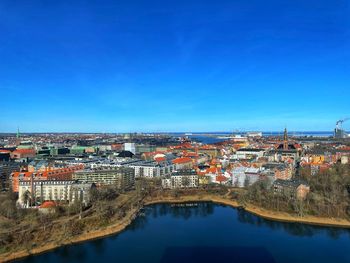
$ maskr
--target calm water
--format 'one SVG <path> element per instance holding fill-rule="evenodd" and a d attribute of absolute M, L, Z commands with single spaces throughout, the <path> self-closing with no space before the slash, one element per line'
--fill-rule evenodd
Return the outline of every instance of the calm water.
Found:
<path fill-rule="evenodd" d="M 194 133 L 191 135 L 187 135 L 184 133 L 173 133 L 169 134 L 178 137 L 183 136 L 187 136 L 193 140 L 199 142 L 206 144 L 212 144 L 220 142 L 227 140 L 228 139 L 224 139 L 215 137 L 216 136 L 231 136 L 233 134 L 238 134 L 242 135 L 242 133 L 222 132 L 214 133 L 210 133 L 210 132 L 206 134 L 210 134 L 215 135 L 215 136 L 211 136 L 203 135 L 200 133 Z M 298 132 L 289 132 L 289 136 L 306 136 L 311 137 L 309 136 L 316 137 L 331 137 L 335 134 L 332 132 L 326 132 L 322 131 L 316 132 L 302 132 L 296 131 Z M 262 132 L 263 136 L 278 136 L 282 137 L 283 136 L 283 132 Z"/>
<path fill-rule="evenodd" d="M 145 215 L 139 217 L 123 232 L 117 235 L 76 245 L 60 248 L 48 253 L 28 258 L 21 262 L 150 262 L 175 262 L 179 263 L 190 262 L 257 262 L 261 263 L 268 262 L 350 262 L 350 231 L 331 228 L 315 227 L 297 224 L 273 222 L 259 218 L 246 212 L 229 207 L 210 203 L 200 203 L 195 207 L 173 207 L 169 205 L 153 205 L 145 208 Z"/>

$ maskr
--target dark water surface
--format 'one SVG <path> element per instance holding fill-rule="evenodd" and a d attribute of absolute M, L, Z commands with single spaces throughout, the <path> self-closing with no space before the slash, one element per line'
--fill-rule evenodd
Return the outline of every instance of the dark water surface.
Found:
<path fill-rule="evenodd" d="M 114 236 L 60 248 L 42 255 L 29 257 L 19 262 L 137 262 L 175 262 L 179 263 L 190 262 L 257 262 L 261 263 L 278 262 L 328 262 L 350 262 L 350 231 L 348 230 L 269 221 L 250 214 L 245 211 L 211 203 L 199 203 L 192 207 L 175 207 L 168 204 L 161 204 L 149 206 L 144 209 L 144 215 L 140 216 L 123 232 Z"/>

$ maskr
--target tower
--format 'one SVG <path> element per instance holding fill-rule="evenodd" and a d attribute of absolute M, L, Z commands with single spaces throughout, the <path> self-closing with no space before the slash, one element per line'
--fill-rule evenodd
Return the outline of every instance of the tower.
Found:
<path fill-rule="evenodd" d="M 283 150 L 288 150 L 288 138 L 287 129 L 286 127 L 284 131 L 283 146 Z"/>
<path fill-rule="evenodd" d="M 19 128 L 17 129 L 16 138 L 16 145 L 20 145 L 20 135 Z"/>

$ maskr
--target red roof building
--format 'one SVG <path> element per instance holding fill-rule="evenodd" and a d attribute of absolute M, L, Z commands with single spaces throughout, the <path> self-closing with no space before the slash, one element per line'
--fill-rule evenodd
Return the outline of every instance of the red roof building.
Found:
<path fill-rule="evenodd" d="M 35 149 L 16 149 L 15 151 L 11 152 L 11 158 L 14 159 L 27 158 L 31 158 L 35 157 L 36 153 Z"/>
<path fill-rule="evenodd" d="M 63 168 L 58 168 L 45 171 L 35 172 L 14 172 L 11 174 L 12 188 L 13 192 L 18 192 L 19 186 L 19 182 L 20 180 L 24 181 L 37 180 L 71 180 L 72 176 L 75 171 L 82 170 L 84 169 L 84 165 L 80 164 L 81 165 L 77 165 Z"/>
<path fill-rule="evenodd" d="M 44 208 L 49 209 L 47 208 L 52 208 L 56 207 L 56 203 L 52 201 L 46 201 L 42 203 L 39 208 Z"/>

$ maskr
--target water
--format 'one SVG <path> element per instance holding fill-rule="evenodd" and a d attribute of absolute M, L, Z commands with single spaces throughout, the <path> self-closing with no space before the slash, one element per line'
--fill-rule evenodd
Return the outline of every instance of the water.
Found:
<path fill-rule="evenodd" d="M 334 135 L 334 131 L 288 131 L 289 136 L 303 136 L 312 137 L 330 137 Z M 242 131 L 238 132 L 193 132 L 191 136 L 204 135 L 202 134 L 209 135 L 228 136 L 233 134 L 238 135 L 245 135 L 246 133 L 245 131 Z M 280 131 L 262 131 L 262 135 L 265 136 L 283 136 L 284 131 Z M 186 133 L 180 132 L 176 132 L 178 133 L 169 133 L 167 134 L 175 136 L 177 137 L 182 136 L 186 136 Z"/>
<path fill-rule="evenodd" d="M 224 141 L 228 139 L 222 139 L 214 137 L 207 136 L 201 135 L 189 135 L 191 136 L 187 136 L 192 140 L 198 142 L 200 142 L 204 144 L 212 144 Z"/>
<path fill-rule="evenodd" d="M 241 135 L 245 136 L 245 132 L 240 133 L 238 132 L 209 132 L 203 133 L 195 132 L 190 135 L 189 135 L 185 133 L 170 133 L 169 135 L 175 136 L 176 137 L 180 137 L 187 136 L 192 140 L 206 144 L 212 144 L 225 141 L 228 139 L 218 138 L 220 136 L 231 136 L 232 134 Z M 305 132 L 301 131 L 294 131 L 296 132 L 290 131 L 292 132 L 288 132 L 288 135 L 292 137 L 321 137 L 325 138 L 328 137 L 332 137 L 334 134 L 334 132 L 324 131 L 309 131 Z M 283 130 L 282 132 L 262 132 L 263 137 L 270 136 L 278 136 L 282 138 L 283 134 Z"/>
<path fill-rule="evenodd" d="M 179 263 L 192 262 L 257 262 L 261 263 L 268 262 L 286 263 L 305 262 L 350 262 L 350 231 L 348 230 L 269 221 L 250 214 L 245 211 L 211 203 L 200 203 L 195 207 L 174 207 L 165 204 L 153 205 L 145 208 L 145 215 L 138 217 L 123 233 L 97 240 L 60 248 L 42 255 L 35 256 L 25 259 L 21 262 L 118 262 L 175 262 Z"/>

